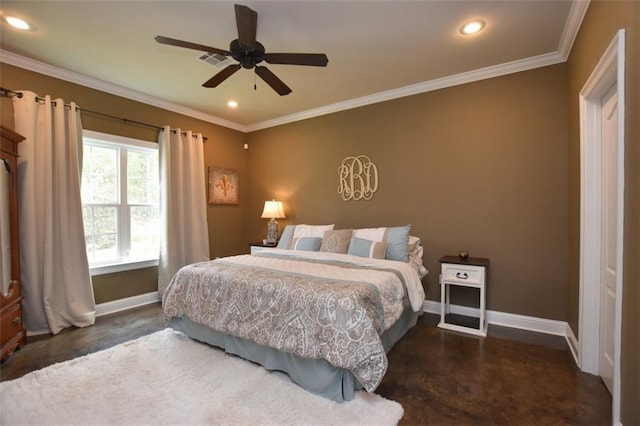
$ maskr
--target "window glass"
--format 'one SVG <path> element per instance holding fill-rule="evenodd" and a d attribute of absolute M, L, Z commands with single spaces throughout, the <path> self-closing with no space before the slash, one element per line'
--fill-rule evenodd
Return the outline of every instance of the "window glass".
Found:
<path fill-rule="evenodd" d="M 158 188 L 159 184 L 158 173 L 158 157 L 157 152 L 143 152 L 129 151 L 127 171 L 128 177 L 128 202 L 131 204 L 158 204 Z"/>
<path fill-rule="evenodd" d="M 157 205 L 153 206 L 131 206 L 131 252 L 143 257 L 157 257 L 159 248 L 159 237 L 158 233 L 159 225 L 159 214 Z"/>
<path fill-rule="evenodd" d="M 88 258 L 90 263 L 96 262 L 116 260 L 118 258 L 117 247 L 117 233 L 118 211 L 117 207 L 91 206 L 83 206 L 83 217 Z"/>
<path fill-rule="evenodd" d="M 85 143 L 83 151 L 82 196 L 83 203 L 118 203 L 118 164 L 119 150 L 116 148 L 110 148 L 88 144 Z"/>
<path fill-rule="evenodd" d="M 159 184 L 157 144 L 95 132 L 85 131 L 83 141 L 83 165 L 81 190 L 83 207 L 83 217 L 88 259 L 93 272 L 95 268 L 111 265 L 133 264 L 158 259 L 159 251 Z"/>

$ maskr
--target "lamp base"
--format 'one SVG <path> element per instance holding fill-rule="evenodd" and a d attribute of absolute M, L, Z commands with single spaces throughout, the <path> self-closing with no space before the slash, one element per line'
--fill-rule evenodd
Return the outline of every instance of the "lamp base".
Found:
<path fill-rule="evenodd" d="M 267 244 L 276 244 L 278 236 L 278 224 L 276 220 L 272 218 L 273 219 L 270 219 L 268 223 L 267 236 Z"/>

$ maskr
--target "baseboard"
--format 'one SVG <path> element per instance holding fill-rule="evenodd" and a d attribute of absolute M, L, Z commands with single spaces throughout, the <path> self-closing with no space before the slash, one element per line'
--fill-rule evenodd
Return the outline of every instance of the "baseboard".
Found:
<path fill-rule="evenodd" d="M 33 337 L 47 334 L 51 334 L 51 331 L 48 329 L 44 329 L 40 330 L 35 330 L 29 331 L 31 330 L 26 330 L 26 336 L 29 337 Z"/>
<path fill-rule="evenodd" d="M 156 303 L 161 300 L 161 299 L 157 291 L 125 298 L 103 303 L 96 305 L 96 317 L 98 317 L 146 305 Z"/>
<path fill-rule="evenodd" d="M 570 325 L 567 322 L 566 329 L 566 339 L 569 347 L 573 356 L 575 362 L 578 367 L 580 367 L 579 356 L 579 346 L 578 341 Z"/>
<path fill-rule="evenodd" d="M 99 304 L 96 305 L 96 317 L 107 315 L 142 306 L 158 302 L 161 298 L 158 294 L 158 292 L 152 292 L 143 294 Z M 33 330 L 31 331 L 27 330 L 27 337 L 32 337 L 52 333 L 48 328 L 43 330 Z"/>
<path fill-rule="evenodd" d="M 486 310 L 487 323 L 501 326 L 519 329 L 560 336 L 563 336 L 566 340 L 575 362 L 578 367 L 580 366 L 579 359 L 579 346 L 578 341 L 570 326 L 567 322 L 547 319 L 517 314 Z M 450 305 L 451 313 L 473 317 L 479 317 L 479 309 L 457 305 Z M 435 314 L 440 315 L 441 311 L 441 303 L 436 301 L 426 300 L 423 304 L 423 311 Z"/>
<path fill-rule="evenodd" d="M 567 337 L 567 322 L 547 319 L 497 311 L 487 310 L 486 312 L 487 322 L 490 324 L 542 333 Z M 479 309 L 475 308 L 457 305 L 450 305 L 451 313 L 473 317 L 479 317 Z M 441 303 L 436 301 L 426 300 L 423 304 L 423 311 L 440 315 L 441 310 Z"/>

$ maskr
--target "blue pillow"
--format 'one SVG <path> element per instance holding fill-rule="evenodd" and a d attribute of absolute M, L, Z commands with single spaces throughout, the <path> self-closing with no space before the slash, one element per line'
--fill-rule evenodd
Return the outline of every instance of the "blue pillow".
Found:
<path fill-rule="evenodd" d="M 322 242 L 322 238 L 318 237 L 302 237 L 298 238 L 293 238 L 293 244 L 291 249 L 295 250 L 308 251 L 319 251 Z"/>
<path fill-rule="evenodd" d="M 347 254 L 361 257 L 381 259 L 385 259 L 385 249 L 387 245 L 386 242 L 377 242 L 356 237 L 352 237 L 349 246 Z"/>
<path fill-rule="evenodd" d="M 411 225 L 405 225 L 407 226 L 395 227 L 388 227 L 385 235 L 387 244 L 385 258 L 391 260 L 409 262 L 409 246 L 408 244 Z"/>
<path fill-rule="evenodd" d="M 295 225 L 287 225 L 284 230 L 277 245 L 278 250 L 279 249 L 288 249 L 290 248 L 294 233 L 295 229 Z"/>

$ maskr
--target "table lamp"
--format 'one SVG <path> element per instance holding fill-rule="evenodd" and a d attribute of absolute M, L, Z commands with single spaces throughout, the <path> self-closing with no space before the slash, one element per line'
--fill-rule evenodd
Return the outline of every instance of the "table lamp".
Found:
<path fill-rule="evenodd" d="M 274 200 L 270 201 L 265 201 L 265 203 L 261 218 L 269 218 L 268 226 L 267 231 L 267 238 L 266 240 L 267 244 L 271 244 L 275 245 L 277 241 L 278 235 L 278 224 L 276 220 L 277 219 L 285 218 L 282 202 Z"/>

